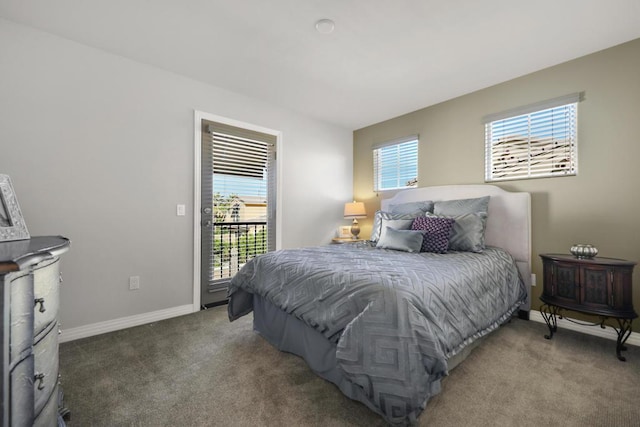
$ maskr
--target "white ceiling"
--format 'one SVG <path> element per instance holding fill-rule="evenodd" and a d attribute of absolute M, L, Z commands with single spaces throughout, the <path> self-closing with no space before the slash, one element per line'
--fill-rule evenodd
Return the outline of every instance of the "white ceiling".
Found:
<path fill-rule="evenodd" d="M 278 105 L 351 129 L 357 129 L 553 65 L 640 37 L 640 0 L 267 0 L 1 0 L 0 16 L 94 47 Z M 320 18 L 330 18 L 337 24 L 331 35 L 318 34 L 313 26 Z"/>

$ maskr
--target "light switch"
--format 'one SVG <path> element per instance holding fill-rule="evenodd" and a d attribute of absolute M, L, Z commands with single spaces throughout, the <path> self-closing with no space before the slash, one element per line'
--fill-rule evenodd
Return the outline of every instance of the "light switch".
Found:
<path fill-rule="evenodd" d="M 177 216 L 185 216 L 185 205 L 183 204 L 178 204 L 177 207 L 176 212 Z"/>

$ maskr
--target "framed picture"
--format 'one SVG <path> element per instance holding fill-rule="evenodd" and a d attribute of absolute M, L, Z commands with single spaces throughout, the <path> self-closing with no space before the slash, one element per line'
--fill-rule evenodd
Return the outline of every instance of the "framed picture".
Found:
<path fill-rule="evenodd" d="M 342 226 L 338 228 L 339 236 L 339 237 L 344 238 L 351 237 L 351 226 Z"/>
<path fill-rule="evenodd" d="M 8 175 L 0 174 L 0 242 L 6 241 L 25 240 L 30 238 L 30 237 L 14 192 L 11 181 Z"/>

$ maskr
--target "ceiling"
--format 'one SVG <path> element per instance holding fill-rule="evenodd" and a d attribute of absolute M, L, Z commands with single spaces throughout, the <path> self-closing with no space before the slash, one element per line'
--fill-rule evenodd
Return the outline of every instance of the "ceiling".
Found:
<path fill-rule="evenodd" d="M 431 105 L 544 68 L 640 37 L 640 0 L 634 0 L 319 0 L 54 0 L 1 0 L 0 16 L 97 48 L 235 92 L 256 98 L 353 130 Z M 333 34 L 320 34 L 315 29 L 315 21 L 327 17 L 336 22 Z"/>

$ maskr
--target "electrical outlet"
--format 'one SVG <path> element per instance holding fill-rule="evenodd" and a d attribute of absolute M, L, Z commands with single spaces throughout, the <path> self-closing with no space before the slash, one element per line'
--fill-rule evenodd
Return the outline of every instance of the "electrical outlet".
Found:
<path fill-rule="evenodd" d="M 129 281 L 129 290 L 136 290 L 140 289 L 140 277 L 138 276 L 130 276 Z"/>
<path fill-rule="evenodd" d="M 533 273 L 531 275 L 531 286 L 534 287 L 536 286 L 536 275 L 537 274 Z"/>
<path fill-rule="evenodd" d="M 184 204 L 178 204 L 176 208 L 176 215 L 179 216 L 185 216 L 186 208 Z"/>

